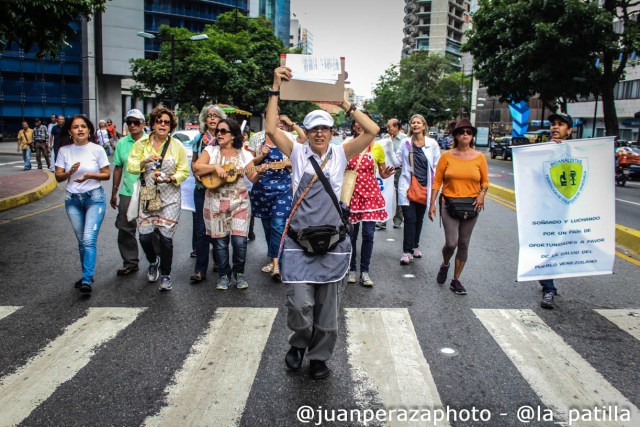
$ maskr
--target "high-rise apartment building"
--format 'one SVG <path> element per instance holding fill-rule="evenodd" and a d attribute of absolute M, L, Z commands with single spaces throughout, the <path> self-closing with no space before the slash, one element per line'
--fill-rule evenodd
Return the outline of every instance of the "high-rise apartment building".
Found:
<path fill-rule="evenodd" d="M 302 48 L 301 54 L 313 54 L 313 34 L 306 28 L 302 26 L 300 20 L 296 19 L 294 14 L 290 21 L 290 31 L 288 47 L 291 48 Z"/>
<path fill-rule="evenodd" d="M 290 0 L 250 0 L 249 7 L 249 16 L 252 17 L 263 16 L 270 20 L 271 20 L 275 33 L 282 41 L 284 46 L 289 46 L 290 40 Z"/>
<path fill-rule="evenodd" d="M 406 56 L 417 50 L 425 50 L 442 54 L 452 59 L 452 63 L 459 66 L 462 56 L 461 48 L 463 41 L 463 34 L 468 16 L 469 6 L 469 0 L 405 0 L 404 34 L 402 56 Z"/>

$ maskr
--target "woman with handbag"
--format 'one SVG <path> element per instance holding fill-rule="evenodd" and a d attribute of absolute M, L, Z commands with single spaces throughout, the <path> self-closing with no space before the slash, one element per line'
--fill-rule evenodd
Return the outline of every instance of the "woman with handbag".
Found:
<path fill-rule="evenodd" d="M 181 192 L 180 185 L 190 174 L 187 155 L 181 142 L 169 136 L 178 124 L 172 111 L 159 105 L 150 112 L 150 124 L 152 131 L 137 141 L 131 150 L 127 165 L 128 172 L 140 176 L 140 198 L 137 224 L 140 242 L 149 264 L 147 280 L 154 283 L 161 274 L 160 292 L 173 289 L 170 276 L 173 257 L 173 237 L 179 221 L 181 206 Z M 152 235 L 156 232 L 160 235 L 160 254 L 155 252 Z"/>
<path fill-rule="evenodd" d="M 376 164 L 380 175 L 384 179 L 390 177 L 396 170 L 392 167 L 386 167 L 384 151 L 381 145 L 374 141 L 361 153 L 350 160 L 347 165 L 347 171 L 354 171 L 356 175 L 355 183 L 349 203 L 350 216 L 349 220 L 353 227 L 351 237 L 352 253 L 348 283 L 355 283 L 359 280 L 356 272 L 357 256 L 357 238 L 362 224 L 362 240 L 360 254 L 360 275 L 359 279 L 362 286 L 369 287 L 375 285 L 369 274 L 369 269 L 373 246 L 376 222 L 383 222 L 387 220 L 386 204 L 375 174 Z M 353 121 L 351 127 L 354 138 L 362 134 L 363 130 L 361 125 Z M 369 117 L 369 113 L 363 112 Z"/>
<path fill-rule="evenodd" d="M 428 208 L 428 204 L 431 199 L 431 189 L 433 176 L 440 157 L 440 150 L 437 141 L 427 136 L 427 122 L 422 115 L 416 114 L 411 117 L 408 138 L 401 142 L 396 153 L 396 167 L 402 167 L 401 175 L 398 181 L 398 205 L 402 207 L 404 219 L 403 246 L 403 253 L 400 259 L 400 265 L 408 265 L 416 258 L 421 258 L 422 254 L 419 245 L 424 216 Z"/>
<path fill-rule="evenodd" d="M 437 284 L 444 284 L 447 278 L 449 262 L 455 250 L 456 254 L 454 274 L 450 284 L 450 290 L 459 295 L 466 295 L 466 290 L 459 279 L 467 259 L 469 245 L 472 232 L 477 220 L 478 214 L 484 207 L 484 197 L 489 186 L 487 161 L 484 155 L 475 149 L 475 136 L 477 132 L 468 119 L 461 119 L 456 124 L 453 134 L 452 149 L 444 153 L 438 164 L 433 182 L 431 196 L 431 205 L 429 211 L 429 218 L 433 221 L 436 215 L 436 197 L 442 188 L 442 196 L 440 202 L 440 211 L 445 233 L 445 244 L 442 250 L 443 260 L 437 276 Z"/>
<path fill-rule="evenodd" d="M 300 370 L 306 351 L 310 362 L 310 376 L 314 379 L 323 379 L 331 374 L 325 362 L 332 356 L 337 340 L 339 298 L 345 288 L 351 252 L 349 216 L 339 202 L 344 172 L 348 161 L 366 149 L 375 137 L 379 129 L 375 123 L 346 100 L 341 103 L 347 117 L 353 114 L 353 119 L 361 125 L 364 131 L 360 136 L 339 146 L 331 145 L 334 121 L 330 114 L 322 110 L 315 110 L 306 115 L 304 122 L 308 145 L 293 142 L 277 125 L 278 119 L 277 105 L 281 82 L 292 78 L 291 68 L 279 67 L 274 72 L 274 79 L 266 110 L 266 133 L 282 153 L 291 159 L 292 167 L 291 179 L 294 197 L 292 212 L 288 220 L 282 243 L 281 274 L 287 297 L 287 323 L 292 332 L 288 340 L 291 347 L 285 357 L 286 366 L 292 370 Z"/>
<path fill-rule="evenodd" d="M 253 156 L 246 150 L 242 149 L 243 141 L 240 125 L 234 119 L 223 119 L 218 122 L 215 132 L 217 145 L 207 145 L 193 166 L 194 173 L 200 177 L 212 173 L 224 180 L 231 177 L 231 182 L 223 183 L 218 189 L 206 189 L 203 212 L 207 236 L 213 241 L 215 263 L 218 268 L 219 279 L 216 285 L 217 290 L 227 290 L 231 283 L 232 271 L 235 279 L 237 289 L 245 289 L 249 286 L 244 276 L 248 236 L 251 213 L 248 191 L 243 173 L 228 173 L 226 168 L 230 166 L 237 169 L 253 166 Z M 233 246 L 233 267 L 229 261 L 229 244 Z"/>
<path fill-rule="evenodd" d="M 97 255 L 97 240 L 99 232 L 106 210 L 106 197 L 100 181 L 110 180 L 109 161 L 103 148 L 93 142 L 95 129 L 93 124 L 85 115 L 76 115 L 63 126 L 61 133 L 61 142 L 55 166 L 55 175 L 57 182 L 67 181 L 66 191 L 65 208 L 78 242 L 82 272 L 82 278 L 74 284 L 83 295 L 91 293 L 94 280 L 94 272 Z"/>

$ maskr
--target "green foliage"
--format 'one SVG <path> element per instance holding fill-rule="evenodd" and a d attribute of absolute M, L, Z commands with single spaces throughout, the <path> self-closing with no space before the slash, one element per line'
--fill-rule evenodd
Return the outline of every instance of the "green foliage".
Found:
<path fill-rule="evenodd" d="M 417 51 L 401 60 L 399 65 L 391 65 L 380 78 L 373 92 L 376 98 L 364 106 L 373 114 L 381 114 L 384 120 L 394 117 L 406 122 L 414 114 L 422 114 L 430 125 L 445 121 L 456 116 L 463 106 L 463 94 L 467 94 L 471 79 L 453 71 L 453 67 L 443 55 L 429 54 L 424 51 Z"/>
<path fill-rule="evenodd" d="M 6 49 L 13 42 L 28 53 L 35 45 L 39 56 L 47 55 L 54 57 L 64 46 L 65 41 L 73 36 L 75 32 L 69 24 L 74 20 L 80 18 L 90 19 L 95 13 L 104 12 L 106 0 L 32 0 L 28 1 L 14 0 L 3 0 L 0 24 L 0 52 Z"/>
<path fill-rule="evenodd" d="M 273 79 L 273 71 L 279 64 L 279 54 L 286 51 L 281 42 L 274 34 L 269 21 L 263 18 L 251 19 L 233 12 L 228 12 L 220 15 L 214 25 L 207 26 L 204 32 L 208 35 L 209 40 L 187 41 L 194 34 L 185 29 L 162 26 L 160 30 L 160 37 L 164 40 L 169 40 L 172 34 L 177 40 L 187 40 L 175 42 L 176 102 L 184 106 L 194 106 L 198 108 L 211 101 L 232 104 L 242 109 L 260 113 L 266 104 L 266 91 Z M 163 41 L 158 59 L 131 59 L 133 79 L 137 82 L 132 89 L 134 96 L 141 97 L 150 93 L 161 99 L 171 99 L 171 66 L 170 41 Z"/>

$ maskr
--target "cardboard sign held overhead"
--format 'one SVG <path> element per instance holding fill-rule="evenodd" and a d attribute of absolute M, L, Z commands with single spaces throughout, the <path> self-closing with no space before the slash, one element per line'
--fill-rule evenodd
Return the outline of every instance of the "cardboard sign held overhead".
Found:
<path fill-rule="evenodd" d="M 331 83 L 316 81 L 300 80 L 296 79 L 296 72 L 294 68 L 293 73 L 293 79 L 288 81 L 283 80 L 280 89 L 280 99 L 284 100 L 305 101 L 332 102 L 340 102 L 344 100 L 345 77 L 345 58 L 340 56 L 340 70 L 335 83 Z M 287 66 L 287 57 L 293 55 L 281 54 L 281 66 Z M 306 55 L 295 55 L 298 56 L 308 56 Z"/>

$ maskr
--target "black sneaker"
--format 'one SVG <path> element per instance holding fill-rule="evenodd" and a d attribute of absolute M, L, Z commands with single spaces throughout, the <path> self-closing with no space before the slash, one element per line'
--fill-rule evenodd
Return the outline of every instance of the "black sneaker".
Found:
<path fill-rule="evenodd" d="M 459 280 L 454 278 L 451 282 L 450 285 L 450 289 L 455 293 L 459 295 L 466 295 L 467 293 L 466 289 L 463 286 Z"/>
<path fill-rule="evenodd" d="M 541 307 L 547 309 L 553 309 L 554 307 L 554 300 L 555 296 L 554 292 L 548 292 L 543 295 L 543 297 L 541 303 Z"/>
<path fill-rule="evenodd" d="M 439 271 L 437 275 L 437 279 L 436 279 L 438 284 L 443 284 L 446 282 L 449 266 L 450 265 L 445 266 L 441 264 Z"/>

